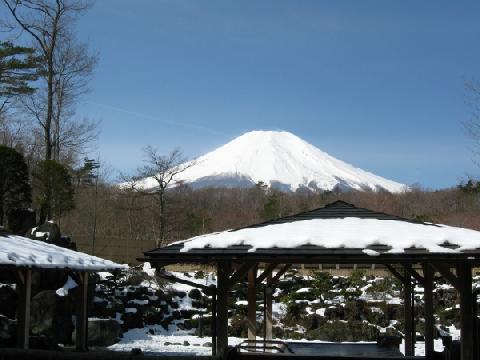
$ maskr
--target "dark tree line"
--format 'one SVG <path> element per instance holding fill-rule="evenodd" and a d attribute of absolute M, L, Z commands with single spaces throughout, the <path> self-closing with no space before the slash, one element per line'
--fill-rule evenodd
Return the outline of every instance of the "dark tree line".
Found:
<path fill-rule="evenodd" d="M 31 171 L 31 176 L 23 155 L 11 148 L 0 145 L 0 225 L 5 226 L 10 225 L 7 220 L 10 213 L 15 210 L 30 208 L 33 205 L 39 215 L 37 223 L 41 224 L 48 220 L 60 218 L 74 208 L 74 189 L 71 176 L 69 170 L 64 166 L 53 160 L 44 160 L 39 162 Z"/>

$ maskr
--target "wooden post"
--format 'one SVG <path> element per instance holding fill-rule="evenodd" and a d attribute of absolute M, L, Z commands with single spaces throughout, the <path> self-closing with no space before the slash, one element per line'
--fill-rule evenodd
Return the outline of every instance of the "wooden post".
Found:
<path fill-rule="evenodd" d="M 424 282 L 424 305 L 425 327 L 425 357 L 428 359 L 432 359 L 434 356 L 434 340 L 433 336 L 434 326 L 433 301 L 433 269 L 429 264 L 425 263 L 423 264 Z"/>
<path fill-rule="evenodd" d="M 265 339 L 263 340 L 270 341 L 273 339 L 273 316 L 272 312 L 273 302 L 272 275 L 270 274 L 267 278 L 267 284 L 265 288 L 265 301 L 264 305 L 265 309 Z"/>
<path fill-rule="evenodd" d="M 231 265 L 229 261 L 219 261 L 217 265 L 217 336 L 216 357 L 225 358 L 228 346 L 228 298 L 229 278 Z"/>
<path fill-rule="evenodd" d="M 461 344 L 461 360 L 473 360 L 475 355 L 474 346 L 474 326 L 475 326 L 473 310 L 474 302 L 472 290 L 472 272 L 471 265 L 466 262 L 464 262 L 457 265 L 457 274 L 459 283 L 461 322 L 460 326 Z"/>
<path fill-rule="evenodd" d="M 88 272 L 79 272 L 80 286 L 81 294 L 80 292 L 77 304 L 76 323 L 75 321 L 76 329 L 76 341 L 75 343 L 77 351 L 88 351 L 88 311 L 87 307 L 88 303 Z"/>
<path fill-rule="evenodd" d="M 405 356 L 414 356 L 413 330 L 413 321 L 412 314 L 413 310 L 412 297 L 412 289 L 411 276 L 409 272 L 405 269 L 404 270 L 404 319 L 405 327 L 404 331 L 405 339 Z"/>
<path fill-rule="evenodd" d="M 212 356 L 216 356 L 217 346 L 217 327 L 216 329 L 217 323 L 216 325 L 217 319 L 216 313 L 217 305 L 217 296 L 215 291 L 213 294 L 212 292 L 212 301 L 211 305 L 212 311 L 211 328 L 212 338 Z"/>
<path fill-rule="evenodd" d="M 256 280 L 257 268 L 255 265 L 253 268 L 249 269 L 248 274 L 248 290 L 247 297 L 248 307 L 247 312 L 248 310 L 247 318 L 248 336 L 248 340 L 255 342 L 256 338 Z M 254 343 L 249 345 L 255 345 Z"/>
<path fill-rule="evenodd" d="M 18 270 L 19 280 L 18 284 L 19 288 L 19 305 L 17 309 L 17 348 L 28 349 L 29 347 L 30 321 L 30 316 L 31 292 L 32 270 L 27 268 L 28 269 Z"/>

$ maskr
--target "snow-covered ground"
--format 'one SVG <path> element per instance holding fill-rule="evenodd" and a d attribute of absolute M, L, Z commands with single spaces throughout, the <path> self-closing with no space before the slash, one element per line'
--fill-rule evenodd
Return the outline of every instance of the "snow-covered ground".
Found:
<path fill-rule="evenodd" d="M 118 343 L 110 347 L 109 350 L 130 352 L 133 348 L 138 348 L 147 353 L 160 353 L 164 355 L 180 354 L 211 355 L 212 351 L 210 337 L 200 337 L 181 332 L 170 333 L 166 332 L 160 327 L 155 330 L 159 332 L 152 335 L 149 331 L 150 327 L 148 328 L 131 330 L 124 334 L 124 338 Z M 424 342 L 417 342 L 415 345 L 415 356 L 425 356 L 425 347 Z M 246 339 L 234 337 L 229 337 L 229 345 L 234 346 L 238 345 Z M 434 340 L 434 350 L 440 353 L 444 348 L 440 339 Z M 325 341 L 291 340 L 277 339 L 286 342 L 291 341 L 300 342 L 321 343 L 329 343 Z M 400 352 L 404 355 L 404 342 L 402 342 L 399 348 Z"/>
<path fill-rule="evenodd" d="M 130 351 L 134 348 L 138 348 L 147 353 L 162 353 L 163 355 L 174 354 L 184 354 L 186 353 L 198 355 L 211 355 L 212 351 L 211 344 L 212 339 L 209 337 L 200 337 L 192 335 L 185 331 L 167 331 L 160 326 L 156 327 L 149 326 L 143 329 L 134 329 L 125 333 L 123 339 L 115 345 L 109 347 L 110 350 L 119 351 Z M 244 339 L 229 337 L 229 345 L 236 345 L 242 342 Z M 153 330 L 153 335 L 150 330 Z"/>

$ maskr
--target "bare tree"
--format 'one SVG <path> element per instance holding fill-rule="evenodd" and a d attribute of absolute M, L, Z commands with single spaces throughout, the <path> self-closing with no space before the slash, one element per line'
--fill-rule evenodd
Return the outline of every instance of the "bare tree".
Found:
<path fill-rule="evenodd" d="M 94 67 L 97 61 L 97 55 L 88 56 L 88 50 L 86 44 L 76 44 L 71 37 L 58 45 L 58 51 L 55 58 L 56 67 L 55 84 L 54 86 L 55 90 L 53 125 L 53 155 L 55 160 L 61 160 L 61 151 L 68 152 L 72 150 L 78 153 L 89 143 L 97 138 L 97 123 L 84 119 L 81 121 L 72 121 L 75 111 L 75 100 L 89 90 L 88 85 L 91 79 Z"/>
<path fill-rule="evenodd" d="M 45 159 L 52 159 L 56 148 L 60 149 L 61 125 L 62 118 L 69 118 L 71 107 L 76 97 L 85 90 L 86 84 L 96 62 L 96 57 L 88 54 L 85 46 L 77 43 L 73 34 L 72 29 L 75 20 L 93 4 L 90 0 L 2 0 L 19 29 L 30 36 L 36 49 L 42 57 L 42 78 L 44 82 L 44 88 L 26 102 L 26 107 L 37 121 L 43 131 L 45 150 Z"/>
<path fill-rule="evenodd" d="M 146 157 L 145 162 L 146 164 L 138 170 L 138 174 L 134 177 L 132 182 L 134 189 L 146 195 L 153 196 L 158 207 L 158 213 L 159 233 L 155 243 L 157 247 L 163 245 L 166 239 L 167 233 L 167 219 L 166 215 L 167 205 L 167 189 L 177 183 L 176 178 L 178 175 L 194 165 L 193 161 L 188 162 L 180 149 L 176 148 L 167 155 L 163 155 L 159 154 L 157 149 L 151 146 L 147 146 L 144 151 Z M 150 179 L 151 183 L 147 183 Z"/>

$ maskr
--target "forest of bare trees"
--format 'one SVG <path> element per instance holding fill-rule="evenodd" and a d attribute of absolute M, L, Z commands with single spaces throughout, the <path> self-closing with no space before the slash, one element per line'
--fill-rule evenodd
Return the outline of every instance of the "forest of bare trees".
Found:
<path fill-rule="evenodd" d="M 184 184 L 167 192 L 168 207 L 166 213 L 166 243 L 209 232 L 235 228 L 270 219 L 316 208 L 339 199 L 364 207 L 422 221 L 434 222 L 480 230 L 480 192 L 466 185 L 438 191 L 427 191 L 417 188 L 403 194 L 393 194 L 386 192 L 327 192 L 321 193 L 305 192 L 285 193 L 259 186 L 248 189 L 221 189 L 210 188 L 194 190 Z M 123 188 L 101 183 L 98 193 L 97 231 L 97 247 L 96 254 L 119 261 L 130 262 L 142 256 L 142 252 L 155 248 L 158 230 L 158 208 L 149 196 Z M 93 187 L 80 187 L 76 193 L 76 209 L 62 219 L 62 230 L 73 237 L 81 250 L 87 251 L 91 248 L 93 223 Z"/>

